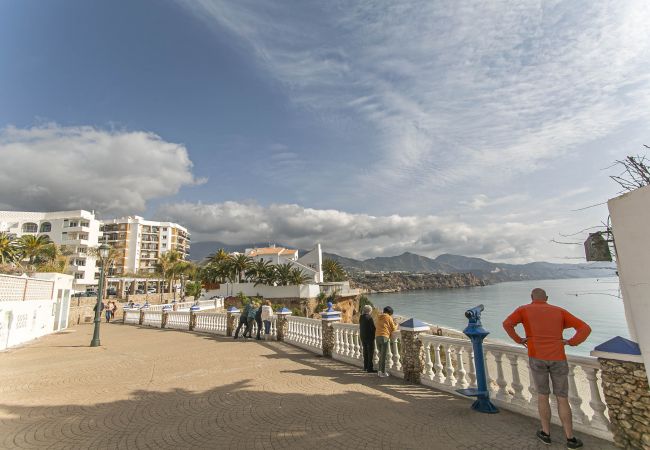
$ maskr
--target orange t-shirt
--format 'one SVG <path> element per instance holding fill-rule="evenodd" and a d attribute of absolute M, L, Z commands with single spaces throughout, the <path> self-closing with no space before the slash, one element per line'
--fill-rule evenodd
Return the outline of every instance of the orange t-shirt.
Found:
<path fill-rule="evenodd" d="M 503 322 L 503 327 L 511 338 L 518 343 L 522 343 L 522 339 L 513 328 L 520 323 L 523 323 L 527 339 L 528 355 L 534 358 L 545 360 L 566 360 L 563 339 L 563 329 L 574 328 L 577 333 L 567 342 L 572 346 L 580 345 L 589 335 L 592 330 L 587 324 L 562 308 L 550 305 L 545 301 L 534 301 L 518 308 Z"/>

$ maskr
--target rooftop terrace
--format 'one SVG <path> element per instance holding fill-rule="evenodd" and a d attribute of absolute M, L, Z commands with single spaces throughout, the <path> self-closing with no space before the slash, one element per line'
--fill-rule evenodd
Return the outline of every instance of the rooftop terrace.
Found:
<path fill-rule="evenodd" d="M 102 325 L 102 348 L 89 348 L 93 327 L 86 325 L 77 327 L 74 331 L 45 337 L 30 345 L 0 353 L 0 447 L 5 448 L 353 448 L 520 449 L 549 448 L 533 440 L 538 421 L 505 410 L 494 416 L 470 411 L 470 401 L 420 385 L 410 385 L 394 377 L 381 379 L 352 366 L 308 352 L 281 342 L 246 342 L 218 336 L 164 329 L 147 329 L 115 323 Z M 610 443 L 581 434 L 587 449 L 614 449 Z M 559 439 L 562 430 L 554 426 L 552 434 Z M 556 443 L 550 448 L 566 448 Z"/>

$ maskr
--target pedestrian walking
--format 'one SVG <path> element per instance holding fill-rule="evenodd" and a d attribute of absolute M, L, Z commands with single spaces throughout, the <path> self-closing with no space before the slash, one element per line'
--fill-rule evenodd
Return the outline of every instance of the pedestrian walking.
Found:
<path fill-rule="evenodd" d="M 360 339 L 362 344 L 363 350 L 364 371 L 371 373 L 377 373 L 378 371 L 373 368 L 373 361 L 375 346 L 375 336 L 376 328 L 373 319 L 371 315 L 372 311 L 372 307 L 369 305 L 364 305 L 359 321 L 360 333 Z"/>
<path fill-rule="evenodd" d="M 583 447 L 582 441 L 574 436 L 572 424 L 572 413 L 568 398 L 569 383 L 568 378 L 569 369 L 564 348 L 567 345 L 576 346 L 584 342 L 591 332 L 591 327 L 562 308 L 548 304 L 548 296 L 542 288 L 534 288 L 531 293 L 531 303 L 521 306 L 505 319 L 503 326 L 505 330 L 514 341 L 527 347 L 532 378 L 538 394 L 538 410 L 541 422 L 541 429 L 536 434 L 537 438 L 545 444 L 550 445 L 552 441 L 550 435 L 551 407 L 549 402 L 550 390 L 549 377 L 557 400 L 558 414 L 564 430 L 568 450 Z M 573 327 L 576 331 L 573 337 L 567 340 L 563 338 L 563 330 Z M 525 337 L 520 337 L 514 329 L 520 323 L 524 325 Z"/>
<path fill-rule="evenodd" d="M 386 359 L 390 341 L 391 334 L 398 328 L 392 318 L 393 310 L 390 306 L 386 306 L 383 310 L 383 313 L 378 316 L 375 334 L 375 340 L 378 352 L 379 352 L 379 358 L 378 377 L 385 377 L 390 376 L 386 370 Z"/>
<path fill-rule="evenodd" d="M 245 337 L 252 338 L 252 333 L 253 327 L 259 304 L 256 302 L 251 301 L 251 306 L 247 314 L 247 322 L 245 330 L 243 336 Z"/>
<path fill-rule="evenodd" d="M 271 324 L 271 320 L 273 316 L 273 313 L 270 300 L 266 300 L 260 309 L 261 309 L 261 318 L 263 322 L 264 328 L 265 340 L 270 340 Z"/>
<path fill-rule="evenodd" d="M 245 305 L 243 310 L 240 315 L 239 320 L 238 326 L 236 330 L 233 339 L 237 339 L 239 335 L 239 333 L 242 327 L 247 325 L 248 319 L 248 312 L 249 312 L 252 305 L 252 301 Z M 245 334 L 246 329 L 245 327 L 244 336 Z"/>

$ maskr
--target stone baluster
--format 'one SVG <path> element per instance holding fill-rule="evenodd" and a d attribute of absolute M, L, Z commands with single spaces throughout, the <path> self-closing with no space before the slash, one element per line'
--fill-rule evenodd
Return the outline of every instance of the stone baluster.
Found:
<path fill-rule="evenodd" d="M 597 375 L 598 369 L 591 367 L 583 367 L 587 379 L 589 383 L 590 393 L 590 400 L 589 404 L 594 412 L 591 421 L 592 426 L 595 426 L 602 429 L 607 429 L 609 426 L 609 421 L 605 415 L 606 405 L 603 403 L 598 386 L 597 379 Z M 646 382 L 646 392 L 647 390 L 647 380 Z"/>
<path fill-rule="evenodd" d="M 393 366 L 397 371 L 401 371 L 402 369 L 402 364 L 400 352 L 400 348 L 399 347 L 401 342 L 401 338 L 397 338 L 392 341 L 392 345 L 394 345 L 394 351 L 393 358 L 394 362 Z"/>
<path fill-rule="evenodd" d="M 529 373 L 529 383 L 528 390 L 531 396 L 530 399 L 529 404 L 530 402 L 531 407 L 537 410 L 538 406 L 538 394 L 533 380 L 534 380 L 532 372 L 528 363 L 526 363 Z"/>
<path fill-rule="evenodd" d="M 228 308 L 226 315 L 227 319 L 226 332 L 226 336 L 232 337 L 236 328 L 236 321 L 239 319 L 240 311 L 237 307 L 232 306 Z"/>
<path fill-rule="evenodd" d="M 455 372 L 453 367 L 451 354 L 452 352 L 452 345 L 447 345 L 445 349 L 445 370 L 446 374 L 445 383 L 450 386 L 454 386 L 457 381 L 454 374 Z"/>
<path fill-rule="evenodd" d="M 337 354 L 341 354 L 342 350 L 342 339 L 341 330 L 338 328 L 334 328 L 335 338 L 335 343 L 334 352 Z M 324 328 L 323 331 L 323 342 L 325 342 L 325 337 L 327 333 L 327 332 Z"/>
<path fill-rule="evenodd" d="M 391 342 L 389 337 L 389 342 L 387 347 L 386 360 L 386 371 L 387 371 L 393 367 L 394 363 L 393 359 L 392 346 Z"/>
<path fill-rule="evenodd" d="M 441 361 L 441 357 L 440 353 L 442 350 L 442 345 L 437 343 L 433 343 L 434 351 L 434 358 L 435 362 L 434 366 L 435 370 L 435 378 L 438 383 L 444 383 L 445 379 L 444 371 L 444 367 Z"/>
<path fill-rule="evenodd" d="M 346 327 L 346 329 L 343 329 L 344 339 L 343 338 L 344 344 L 344 355 L 346 356 L 350 356 L 351 347 L 349 339 L 349 331 Z"/>
<path fill-rule="evenodd" d="M 459 376 L 457 385 L 463 388 L 468 388 L 469 384 L 466 371 L 464 365 L 463 357 L 464 353 L 464 348 L 461 346 L 457 346 L 457 365 L 458 367 L 457 372 Z"/>
<path fill-rule="evenodd" d="M 434 363 L 432 361 L 431 355 L 432 349 L 436 345 L 431 343 L 427 343 L 424 348 L 425 352 L 424 351 L 425 357 L 425 365 L 424 369 L 425 371 L 425 375 L 429 380 L 433 380 L 435 374 L 433 370 Z"/>
<path fill-rule="evenodd" d="M 495 360 L 497 372 L 497 376 L 496 383 L 498 387 L 495 397 L 500 400 L 504 400 L 504 401 L 508 399 L 508 394 L 506 389 L 507 385 L 507 382 L 504 376 L 503 363 L 503 351 L 493 351 L 493 353 Z"/>
<path fill-rule="evenodd" d="M 355 358 L 357 359 L 361 359 L 363 358 L 361 341 L 360 340 L 360 334 L 359 330 L 356 330 L 354 334 L 355 340 L 355 345 L 356 351 Z"/>
<path fill-rule="evenodd" d="M 169 314 L 167 311 L 163 310 L 162 312 L 161 319 L 161 325 L 160 327 L 164 329 L 166 327 L 168 319 Z"/>
<path fill-rule="evenodd" d="M 569 402 L 571 406 L 573 419 L 574 421 L 588 425 L 589 421 L 586 415 L 582 409 L 582 400 L 577 389 L 575 377 L 575 364 L 571 363 L 568 364 L 569 368 L 568 378 L 569 384 Z"/>
<path fill-rule="evenodd" d="M 374 348 L 373 357 L 373 367 L 377 368 L 379 363 L 379 352 L 377 347 L 375 344 Z"/>
<path fill-rule="evenodd" d="M 514 353 L 508 353 L 507 357 L 510 363 L 512 376 L 512 382 L 511 386 L 514 392 L 512 402 L 519 405 L 525 405 L 526 401 L 523 394 L 523 390 L 524 386 L 521 382 L 519 370 L 519 355 Z"/>
<path fill-rule="evenodd" d="M 474 357 L 474 353 L 473 348 L 469 348 L 468 352 L 469 358 L 469 364 L 470 366 L 468 375 L 469 377 L 470 384 L 471 386 L 475 386 L 477 381 L 476 378 L 476 371 Z"/>

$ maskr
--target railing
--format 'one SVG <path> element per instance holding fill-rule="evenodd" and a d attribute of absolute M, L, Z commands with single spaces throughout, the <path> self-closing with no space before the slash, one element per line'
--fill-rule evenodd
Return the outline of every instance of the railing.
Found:
<path fill-rule="evenodd" d="M 196 314 L 196 322 L 194 330 L 197 331 L 210 333 L 222 335 L 226 336 L 227 322 L 227 313 L 209 313 L 201 312 Z"/>
<path fill-rule="evenodd" d="M 333 323 L 335 338 L 333 353 L 333 358 L 359 366 L 363 366 L 363 349 L 360 338 L 359 326 L 354 324 Z M 392 333 L 386 357 L 386 370 L 391 374 L 398 376 L 402 376 L 401 343 L 401 336 L 399 331 Z M 376 347 L 373 358 L 374 367 L 377 368 L 379 360 L 379 353 Z"/>
<path fill-rule="evenodd" d="M 127 324 L 139 324 L 140 313 L 140 309 L 126 309 L 125 307 L 124 312 L 124 323 Z"/>
<path fill-rule="evenodd" d="M 321 320 L 302 317 L 296 317 L 290 316 L 288 319 L 288 328 L 285 340 L 297 346 L 316 353 L 322 354 L 322 322 Z"/>
<path fill-rule="evenodd" d="M 20 276 L 4 275 L 0 275 L 0 301 L 16 301 L 39 300 L 51 300 L 53 292 L 54 285 L 53 281 L 30 278 Z"/>
<path fill-rule="evenodd" d="M 165 304 L 161 304 L 151 305 L 145 310 L 150 311 L 162 311 L 163 307 L 172 307 L 173 305 L 172 303 L 169 303 Z M 194 306 L 194 302 L 177 302 L 176 304 L 176 308 L 177 310 L 182 309 L 189 309 L 193 304 Z M 158 294 L 151 294 L 154 295 L 160 295 Z"/>
<path fill-rule="evenodd" d="M 160 328 L 162 323 L 162 312 L 153 310 L 144 310 L 143 316 L 143 320 L 142 325 L 147 326 Z"/>
<path fill-rule="evenodd" d="M 537 418 L 537 393 L 531 379 L 526 349 L 513 346 L 486 342 L 484 348 L 490 395 L 494 403 L 498 406 Z M 454 393 L 458 389 L 476 385 L 476 376 L 471 342 L 463 339 L 421 334 L 419 338 L 424 345 L 425 363 L 421 380 L 423 384 Z M 609 420 L 606 414 L 606 406 L 603 401 L 601 381 L 598 376 L 599 364 L 596 358 L 569 356 L 569 401 L 573 409 L 574 427 L 578 430 L 607 439 L 611 438 L 608 428 Z M 553 407 L 553 422 L 560 423 Z M 589 402 L 584 402 L 582 398 L 588 398 Z"/>
<path fill-rule="evenodd" d="M 170 311 L 167 315 L 167 319 L 165 327 L 168 328 L 175 329 L 188 330 L 190 322 L 190 312 L 186 311 Z"/>
<path fill-rule="evenodd" d="M 201 309 L 201 310 L 208 309 L 220 309 L 224 307 L 224 298 L 218 298 L 214 299 L 204 300 L 199 300 L 198 303 Z"/>

